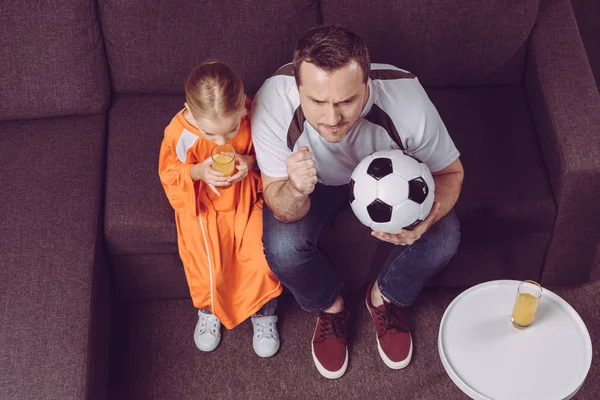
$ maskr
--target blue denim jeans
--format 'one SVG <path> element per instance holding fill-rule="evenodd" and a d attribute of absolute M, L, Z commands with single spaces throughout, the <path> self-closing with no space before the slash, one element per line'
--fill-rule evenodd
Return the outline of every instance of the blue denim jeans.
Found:
<path fill-rule="evenodd" d="M 308 312 L 320 311 L 329 308 L 340 294 L 341 282 L 335 270 L 327 258 L 318 248 L 318 238 L 323 226 L 332 221 L 336 214 L 348 200 L 348 185 L 336 186 L 326 186 L 318 183 L 310 196 L 311 206 L 309 212 L 301 220 L 291 223 L 279 222 L 268 207 L 263 207 L 263 240 L 266 258 L 273 273 L 293 294 L 301 307 Z M 380 289 L 384 296 L 393 303 L 401 307 L 410 306 L 427 280 L 442 269 L 456 252 L 460 241 L 460 227 L 456 214 L 453 210 L 434 225 L 414 244 L 407 246 L 396 246 L 381 268 L 377 278 Z"/>

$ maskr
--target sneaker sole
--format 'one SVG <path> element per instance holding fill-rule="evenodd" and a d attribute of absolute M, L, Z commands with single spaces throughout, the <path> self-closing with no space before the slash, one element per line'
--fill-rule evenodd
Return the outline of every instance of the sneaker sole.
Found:
<path fill-rule="evenodd" d="M 412 357 L 413 345 L 412 340 L 412 336 L 409 332 L 409 334 L 411 340 L 410 345 L 409 352 L 406 359 L 396 362 L 391 360 L 385 353 L 381 347 L 378 336 L 376 331 L 376 338 L 378 350 L 380 356 L 383 361 L 389 368 L 397 370 L 402 369 L 409 365 Z M 368 310 L 370 315 L 372 316 L 371 310 L 368 304 L 368 300 L 365 298 L 365 304 Z"/>
<path fill-rule="evenodd" d="M 202 347 L 195 341 L 195 344 L 198 349 L 203 352 L 211 352 L 215 350 L 218 346 L 220 343 L 220 337 L 219 340 L 214 346 L 210 346 Z"/>
<path fill-rule="evenodd" d="M 313 360 L 317 369 L 321 375 L 328 379 L 336 379 L 340 378 L 345 374 L 348 364 L 348 351 L 346 348 L 346 354 L 344 363 L 341 368 L 337 371 L 330 371 L 323 367 L 317 358 L 314 352 L 314 347 L 312 343 L 311 344 L 312 354 Z"/>
<path fill-rule="evenodd" d="M 345 359 L 341 368 L 337 371 L 330 371 L 323 367 L 316 356 L 314 350 L 314 343 L 311 342 L 311 348 L 313 360 L 317 369 L 321 375 L 328 379 L 337 379 L 341 377 L 345 374 L 348 364 L 348 350 L 346 346 L 346 350 Z M 313 333 L 313 341 L 318 325 L 318 320 L 315 329 L 315 333 Z"/>
<path fill-rule="evenodd" d="M 280 345 L 280 343 L 278 342 L 276 347 L 273 352 L 266 353 L 262 353 L 258 352 L 254 346 L 253 344 L 253 349 L 256 355 L 257 354 L 259 357 L 264 358 L 269 358 L 275 355 L 279 349 Z"/>

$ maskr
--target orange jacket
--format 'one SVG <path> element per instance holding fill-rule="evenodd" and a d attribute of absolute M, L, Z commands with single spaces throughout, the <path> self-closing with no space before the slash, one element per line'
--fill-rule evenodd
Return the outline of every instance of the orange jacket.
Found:
<path fill-rule="evenodd" d="M 223 325 L 230 330 L 257 311 L 267 302 L 281 293 L 281 285 L 269 269 L 264 254 L 262 242 L 262 197 L 259 197 L 260 179 L 257 171 L 251 171 L 246 178 L 226 189 L 219 188 L 221 198 L 213 193 L 203 181 L 192 181 L 190 171 L 192 166 L 208 158 L 215 144 L 204 139 L 197 129 L 184 118 L 182 109 L 166 128 L 159 156 L 159 176 L 170 203 L 174 209 L 178 235 L 178 246 L 194 306 L 200 309 L 207 309 L 217 316 Z M 254 154 L 248 117 L 244 117 L 237 135 L 229 142 L 238 154 Z"/>

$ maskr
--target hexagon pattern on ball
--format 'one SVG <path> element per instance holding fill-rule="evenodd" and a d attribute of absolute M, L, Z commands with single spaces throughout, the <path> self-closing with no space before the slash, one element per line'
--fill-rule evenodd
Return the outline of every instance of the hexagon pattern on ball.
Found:
<path fill-rule="evenodd" d="M 399 175 L 403 177 L 408 181 L 422 176 L 421 163 L 415 159 L 402 153 L 395 156 L 392 160 L 393 167 L 394 173 Z"/>
<path fill-rule="evenodd" d="M 377 199 L 378 185 L 378 181 L 373 178 L 368 174 L 364 174 L 364 175 L 354 178 L 355 182 L 354 187 L 354 193 L 355 201 L 358 201 L 365 206 L 367 206 Z"/>
<path fill-rule="evenodd" d="M 432 176 L 428 168 L 413 157 L 405 155 L 401 150 L 390 149 L 376 152 L 364 158 L 355 168 L 351 177 L 349 198 L 352 210 L 360 222 L 376 231 L 395 233 L 400 229 L 413 227 L 426 218 L 433 204 L 434 198 L 435 184 Z"/>
<path fill-rule="evenodd" d="M 377 198 L 390 205 L 393 205 L 401 203 L 409 197 L 409 187 L 408 183 L 404 178 L 397 174 L 392 173 L 382 178 L 377 185 Z"/>
<path fill-rule="evenodd" d="M 361 223 L 366 226 L 369 227 L 374 223 L 368 213 L 366 206 L 357 201 L 355 201 L 350 204 L 354 214 Z"/>
<path fill-rule="evenodd" d="M 421 205 L 421 214 L 419 218 L 422 222 L 427 216 L 432 208 L 435 198 L 434 194 L 435 190 L 435 182 L 432 175 L 430 171 L 425 164 L 421 163 L 421 173 L 422 177 L 425 181 L 432 195 L 429 195 Z"/>
<path fill-rule="evenodd" d="M 374 158 L 387 158 L 392 159 L 398 155 L 398 149 L 387 149 L 385 150 L 380 150 L 373 153 L 370 155 Z M 402 151 L 402 155 L 406 155 L 403 153 Z"/>
<path fill-rule="evenodd" d="M 435 182 L 432 175 L 430 171 L 424 163 L 420 163 L 421 172 L 421 176 L 425 181 L 430 191 L 435 191 Z"/>
<path fill-rule="evenodd" d="M 393 207 L 390 221 L 384 224 L 382 223 L 373 223 L 371 227 L 372 229 L 390 233 L 397 233 L 397 231 L 411 225 L 416 220 L 415 215 L 419 215 L 421 211 L 421 206 L 409 200 L 405 200 L 405 201 Z"/>
<path fill-rule="evenodd" d="M 360 163 L 356 166 L 354 170 L 353 169 L 352 177 L 355 177 L 363 175 L 367 173 L 367 170 L 370 164 L 370 160 L 374 159 L 373 155 L 371 154 L 362 159 Z"/>

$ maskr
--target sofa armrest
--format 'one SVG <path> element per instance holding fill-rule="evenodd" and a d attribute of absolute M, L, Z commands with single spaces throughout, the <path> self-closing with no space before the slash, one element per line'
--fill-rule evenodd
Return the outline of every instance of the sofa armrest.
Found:
<path fill-rule="evenodd" d="M 84 400 L 107 400 L 110 294 L 109 275 L 104 256 L 102 217 L 104 146 L 106 135 L 105 115 L 0 122 L 0 188 L 0 239 L 0 399 L 36 400 L 41 399 Z"/>
<path fill-rule="evenodd" d="M 542 0 L 537 21 L 530 38 L 525 76 L 525 86 L 532 115 L 557 206 L 557 213 L 553 232 L 541 278 L 545 285 L 579 284 L 588 281 L 600 239 L 600 213 L 598 209 L 600 202 L 600 98 L 578 30 L 572 8 L 568 0 Z"/>

